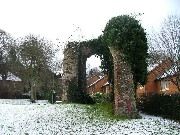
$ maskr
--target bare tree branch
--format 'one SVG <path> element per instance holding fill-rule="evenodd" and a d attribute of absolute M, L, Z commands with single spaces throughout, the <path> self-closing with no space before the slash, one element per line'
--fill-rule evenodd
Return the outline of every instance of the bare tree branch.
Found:
<path fill-rule="evenodd" d="M 160 65 L 162 67 L 156 69 L 159 74 L 163 72 L 167 75 L 164 77 L 166 77 L 170 79 L 170 81 L 176 85 L 179 91 L 180 91 L 180 17 L 176 15 L 169 15 L 164 21 L 162 24 L 161 31 L 158 33 L 154 33 L 150 35 L 149 40 L 149 51 L 151 55 L 153 63 L 156 64 Z M 158 58 L 157 55 L 160 55 Z"/>

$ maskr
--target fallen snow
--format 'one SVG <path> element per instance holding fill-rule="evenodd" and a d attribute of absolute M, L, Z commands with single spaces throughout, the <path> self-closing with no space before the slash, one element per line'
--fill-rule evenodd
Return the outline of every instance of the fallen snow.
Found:
<path fill-rule="evenodd" d="M 123 135 L 180 135 L 180 124 L 177 123 L 170 120 L 164 119 L 160 117 L 156 117 L 148 115 L 142 114 L 142 119 L 137 119 L 121 121 L 112 120 L 106 121 L 102 119 L 96 119 L 90 115 L 83 105 L 73 104 L 60 104 L 52 105 L 45 101 L 39 101 L 35 104 L 31 104 L 28 100 L 0 100 L 0 135 L 69 135 L 67 134 L 76 135 L 104 134 L 111 135 L 116 135 L 114 134 Z"/>

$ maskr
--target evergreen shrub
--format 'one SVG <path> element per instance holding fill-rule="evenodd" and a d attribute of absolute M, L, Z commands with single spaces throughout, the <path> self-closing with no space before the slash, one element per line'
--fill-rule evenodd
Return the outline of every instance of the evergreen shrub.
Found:
<path fill-rule="evenodd" d="M 68 87 L 67 96 L 68 102 L 76 103 L 85 104 L 93 104 L 95 103 L 91 97 L 87 93 L 77 87 L 79 86 L 76 85 L 76 81 L 75 83 L 76 79 L 74 77 L 72 80 L 68 82 Z"/>
<path fill-rule="evenodd" d="M 97 103 L 103 103 L 110 102 L 110 95 L 109 94 L 97 92 L 98 93 L 96 93 L 91 96 L 93 100 Z"/>
<path fill-rule="evenodd" d="M 155 94 L 143 95 L 138 102 L 138 106 L 139 110 L 143 111 L 144 112 L 149 114 L 161 116 L 172 119 L 180 121 L 180 93 L 178 94 Z"/>

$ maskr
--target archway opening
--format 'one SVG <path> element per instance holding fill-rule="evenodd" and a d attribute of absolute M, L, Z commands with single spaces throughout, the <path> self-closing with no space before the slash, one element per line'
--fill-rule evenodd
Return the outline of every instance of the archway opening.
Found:
<path fill-rule="evenodd" d="M 93 71 L 97 72 L 95 71 L 101 71 L 102 73 L 101 67 L 100 69 L 101 63 L 101 61 L 99 56 L 97 55 L 94 55 L 90 56 L 88 59 L 87 57 L 86 66 L 86 77 L 88 77 L 92 75 L 93 73 Z"/>
<path fill-rule="evenodd" d="M 101 68 L 101 60 L 99 56 L 97 55 L 93 55 L 88 58 L 87 57 L 86 66 L 86 92 L 90 95 L 97 93 L 97 92 L 102 93 L 109 93 L 110 91 L 110 83 L 107 75 L 103 73 L 102 69 Z"/>

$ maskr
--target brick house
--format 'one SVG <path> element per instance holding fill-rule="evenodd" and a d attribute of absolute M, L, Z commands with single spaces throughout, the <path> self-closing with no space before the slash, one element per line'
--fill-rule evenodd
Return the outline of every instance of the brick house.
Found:
<path fill-rule="evenodd" d="M 110 89 L 110 85 L 108 81 L 108 77 L 107 75 L 103 76 L 99 76 L 95 75 L 93 76 L 89 79 L 87 81 L 87 93 L 91 95 L 92 94 L 98 92 L 105 93 L 109 93 Z"/>
<path fill-rule="evenodd" d="M 101 86 L 103 94 L 104 93 L 109 93 L 110 91 L 110 83 L 108 81 L 103 85 Z"/>
<path fill-rule="evenodd" d="M 2 80 L 2 77 L 0 73 L 0 98 L 12 98 L 15 94 L 15 93 L 19 92 L 17 93 L 21 93 L 23 89 L 23 87 L 21 79 L 10 72 L 8 72 L 6 80 Z"/>
<path fill-rule="evenodd" d="M 175 93 L 179 92 L 177 87 L 170 81 L 169 77 L 172 77 L 173 75 L 172 76 L 168 76 L 167 73 L 167 69 L 170 70 L 172 70 L 169 68 L 171 64 L 167 62 L 162 62 L 161 64 L 152 66 L 150 70 L 147 78 L 147 82 L 145 86 L 141 86 L 140 84 L 137 90 L 137 97 L 139 97 L 143 94 L 160 93 L 167 93 L 165 94 Z M 166 73 L 165 71 L 166 69 Z"/>
<path fill-rule="evenodd" d="M 146 85 L 142 86 L 143 85 L 139 85 L 137 91 L 137 97 L 139 97 L 143 94 L 160 93 L 168 93 L 166 94 L 174 93 L 178 93 L 179 91 L 177 87 L 170 81 L 169 76 L 167 76 L 167 72 L 164 71 L 170 70 L 171 70 L 171 63 L 167 60 L 168 61 L 163 61 L 161 64 L 157 65 L 157 64 L 150 66 L 148 74 L 147 81 Z M 110 85 L 108 81 L 108 77 L 106 76 L 99 76 L 95 75 L 88 79 L 87 82 L 87 91 L 90 95 L 91 94 L 98 92 L 108 93 L 110 90 Z"/>
<path fill-rule="evenodd" d="M 87 79 L 87 86 L 88 86 L 99 79 L 100 79 L 100 76 L 96 75 L 95 75 L 91 76 L 91 77 Z"/>

